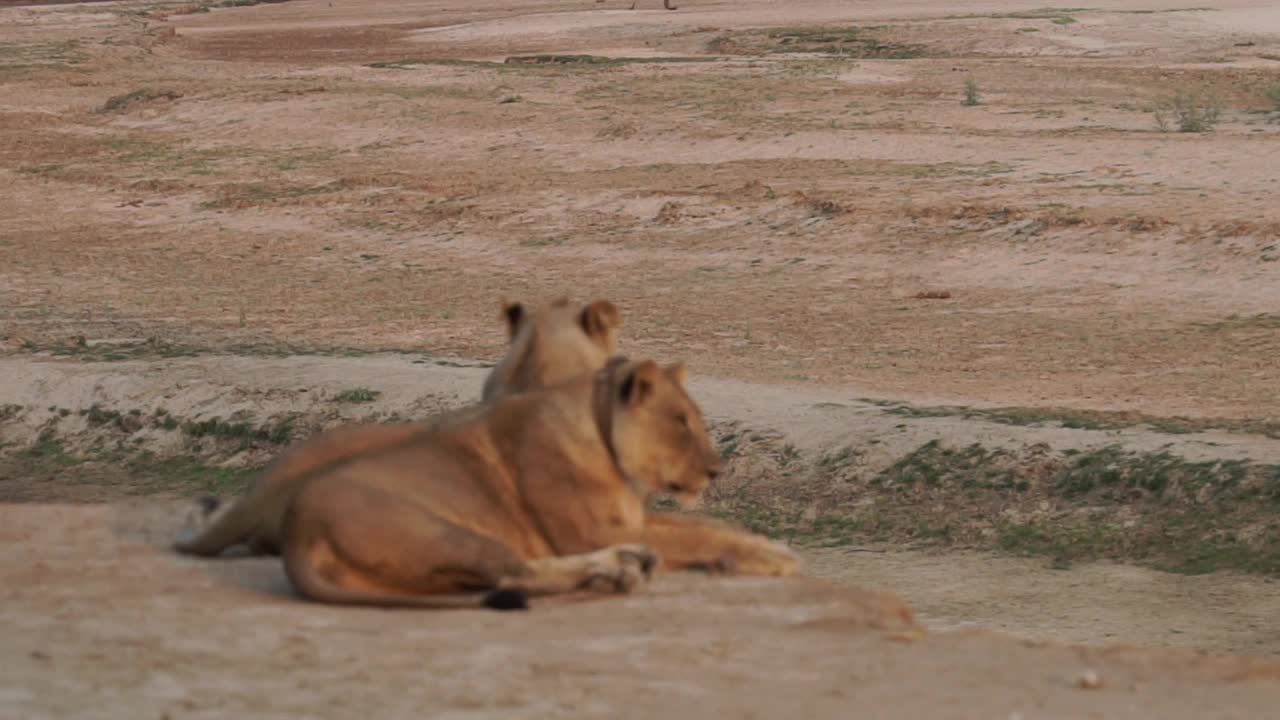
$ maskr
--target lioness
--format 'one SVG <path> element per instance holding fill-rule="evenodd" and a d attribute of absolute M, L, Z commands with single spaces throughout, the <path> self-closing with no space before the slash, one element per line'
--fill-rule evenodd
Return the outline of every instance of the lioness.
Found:
<path fill-rule="evenodd" d="M 311 475 L 365 453 L 415 437 L 425 429 L 460 421 L 475 413 L 479 406 L 470 406 L 417 423 L 358 424 L 330 429 L 294 446 L 262 471 L 249 494 L 224 507 L 216 497 L 201 498 L 188 526 L 173 547 L 180 552 L 205 556 L 218 555 L 229 547 L 245 543 L 250 554 L 270 555 L 279 553 L 280 528 L 284 512 L 300 484 Z M 576 308 L 565 297 L 541 309 L 531 309 L 521 302 L 504 302 L 503 313 L 510 341 L 504 358 L 489 372 L 482 389 L 482 405 L 505 395 L 554 384 L 576 375 L 602 368 L 616 348 L 620 317 L 616 306 L 604 299 Z"/>
<path fill-rule="evenodd" d="M 670 569 L 719 569 L 757 575 L 790 575 L 800 567 L 797 557 L 784 547 L 727 525 L 691 516 L 648 512 L 645 501 L 656 492 L 670 493 L 685 507 L 696 501 L 722 464 L 707 435 L 700 409 L 684 390 L 684 366 L 661 368 L 651 360 L 632 362 L 619 356 L 602 369 L 544 389 L 506 396 L 463 422 L 421 432 L 392 447 L 382 447 L 317 474 L 299 490 L 285 515 L 283 560 L 287 576 L 304 597 L 323 602 L 385 606 L 524 608 L 528 596 L 575 591 L 626 592 L 647 577 L 658 562 Z"/>

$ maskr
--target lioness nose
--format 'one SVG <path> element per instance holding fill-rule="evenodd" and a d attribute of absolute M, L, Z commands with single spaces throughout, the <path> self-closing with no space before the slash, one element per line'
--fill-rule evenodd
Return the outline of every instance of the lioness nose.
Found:
<path fill-rule="evenodd" d="M 710 480 L 714 480 L 721 474 L 722 468 L 719 462 L 709 465 L 706 471 L 707 475 Z"/>

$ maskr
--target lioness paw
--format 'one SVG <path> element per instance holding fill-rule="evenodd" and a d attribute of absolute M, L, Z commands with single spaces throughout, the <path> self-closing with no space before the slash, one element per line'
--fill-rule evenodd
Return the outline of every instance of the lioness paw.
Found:
<path fill-rule="evenodd" d="M 630 564 L 638 566 L 646 579 L 650 578 L 659 561 L 659 556 L 647 546 L 638 544 L 626 544 L 608 548 L 619 556 L 619 562 L 623 564 Z"/>
<path fill-rule="evenodd" d="M 694 569 L 704 570 L 710 574 L 768 576 L 789 576 L 797 574 L 801 567 L 801 560 L 788 546 L 769 541 L 748 544 L 725 551 L 715 562 L 704 564 Z"/>
<path fill-rule="evenodd" d="M 592 560 L 585 570 L 585 576 L 580 588 L 594 592 L 609 593 L 628 593 L 650 578 L 658 562 L 658 556 L 646 546 L 633 544 L 612 546 L 593 554 Z"/>
<path fill-rule="evenodd" d="M 750 567 L 755 570 L 754 574 L 774 576 L 789 576 L 797 574 L 801 567 L 801 559 L 795 552 L 788 547 L 778 543 L 771 542 L 764 546 L 752 549 Z"/>

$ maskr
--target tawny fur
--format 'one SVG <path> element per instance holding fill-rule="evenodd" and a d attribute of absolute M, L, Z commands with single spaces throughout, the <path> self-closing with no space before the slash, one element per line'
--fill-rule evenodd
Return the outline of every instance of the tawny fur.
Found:
<path fill-rule="evenodd" d="M 617 347 L 617 329 L 622 323 L 616 306 L 603 299 L 579 307 L 562 298 L 542 308 L 531 309 L 519 302 L 504 303 L 503 316 L 510 337 L 507 353 L 488 375 L 483 386 L 481 405 L 470 406 L 418 423 L 352 425 L 332 429 L 296 445 L 262 471 L 248 494 L 224 506 L 215 501 L 195 513 L 195 522 L 173 546 L 182 553 L 206 556 L 218 555 L 230 547 L 244 544 L 251 554 L 278 554 L 280 545 L 280 530 L 286 508 L 302 482 L 314 475 L 331 470 L 372 451 L 396 446 L 427 429 L 465 421 L 487 403 L 511 393 L 548 386 L 602 367 Z"/>
<path fill-rule="evenodd" d="M 788 575 L 798 571 L 798 560 L 788 549 L 727 524 L 690 516 L 647 512 L 646 500 L 655 493 L 669 493 L 685 504 L 694 503 L 721 468 L 697 404 L 684 392 L 684 368 L 615 358 L 605 368 L 548 388 L 505 396 L 465 421 L 421 432 L 395 445 L 356 455 L 311 477 L 295 494 L 285 516 L 283 557 L 287 574 L 302 595 L 321 602 L 442 607 L 494 605 L 493 593 L 556 594 L 586 588 L 624 593 L 642 581 L 656 557 L 664 569 L 709 569 L 756 575 Z"/>

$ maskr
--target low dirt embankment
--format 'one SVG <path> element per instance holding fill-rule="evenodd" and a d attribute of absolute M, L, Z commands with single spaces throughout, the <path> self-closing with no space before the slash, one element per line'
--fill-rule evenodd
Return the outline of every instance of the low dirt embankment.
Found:
<path fill-rule="evenodd" d="M 828 392 L 694 379 L 729 469 L 707 496 L 704 509 L 804 547 L 881 546 L 999 550 L 1007 554 L 1045 556 L 1058 568 L 1079 560 L 1117 559 L 1184 573 L 1237 570 L 1272 576 L 1280 574 L 1280 452 L 1275 425 L 1029 409 L 926 408 L 840 397 Z M 146 494 L 234 493 L 243 488 L 249 474 L 289 442 L 342 422 L 423 418 L 473 399 L 484 371 L 480 363 L 386 355 L 357 358 L 217 356 L 159 357 L 183 353 L 143 343 L 81 349 L 94 361 L 21 354 L 2 360 L 7 383 L 0 390 L 6 475 L 0 498 L 7 501 L 92 501 Z"/>

